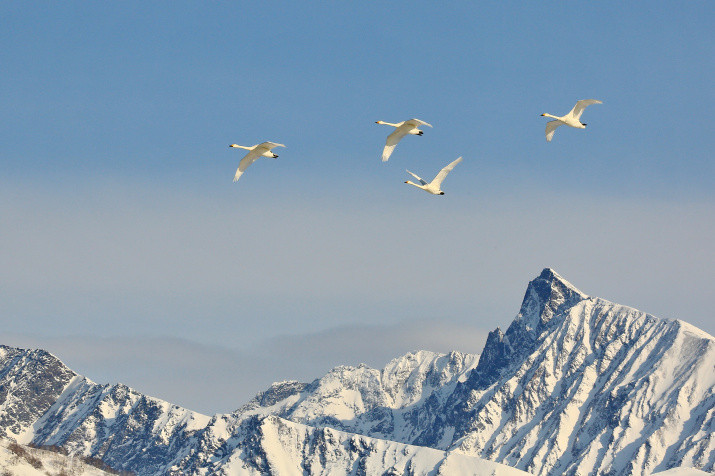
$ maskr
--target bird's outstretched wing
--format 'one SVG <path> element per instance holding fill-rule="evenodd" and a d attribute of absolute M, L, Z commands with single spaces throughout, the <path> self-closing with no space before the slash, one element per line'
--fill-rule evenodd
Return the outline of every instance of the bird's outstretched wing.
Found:
<path fill-rule="evenodd" d="M 409 124 L 415 127 L 419 127 L 420 125 L 424 125 L 429 127 L 433 127 L 432 125 L 419 119 L 414 118 L 403 122 L 405 123 L 403 124 Z"/>
<path fill-rule="evenodd" d="M 589 99 L 585 100 L 579 100 L 574 107 L 569 113 L 569 115 L 573 116 L 576 120 L 580 120 L 581 115 L 586 107 L 593 104 L 602 104 L 602 101 L 593 99 Z"/>
<path fill-rule="evenodd" d="M 254 149 L 244 156 L 241 160 L 238 168 L 234 177 L 233 182 L 237 182 L 246 169 L 257 160 L 260 156 L 260 152 L 258 152 Z"/>
<path fill-rule="evenodd" d="M 546 129 L 545 131 L 546 135 L 546 139 L 549 143 L 551 141 L 555 132 L 556 128 L 565 124 L 561 121 L 557 120 L 553 120 L 546 123 Z"/>
<path fill-rule="evenodd" d="M 385 146 L 383 151 L 382 160 L 384 163 L 388 160 L 397 144 L 407 133 L 410 128 L 401 126 L 399 127 L 387 137 Z"/>
<path fill-rule="evenodd" d="M 443 168 L 437 175 L 433 180 L 430 185 L 434 186 L 439 187 L 448 174 L 456 165 L 462 161 L 462 157 L 460 157 L 455 160 Z"/>
<path fill-rule="evenodd" d="M 427 182 L 425 181 L 421 178 L 415 174 L 409 171 L 409 170 L 405 170 L 416 179 L 423 185 L 427 185 Z"/>
<path fill-rule="evenodd" d="M 267 141 L 260 144 L 256 147 L 261 148 L 269 151 L 272 149 L 276 147 L 285 147 L 285 145 L 277 143 L 275 143 Z"/>

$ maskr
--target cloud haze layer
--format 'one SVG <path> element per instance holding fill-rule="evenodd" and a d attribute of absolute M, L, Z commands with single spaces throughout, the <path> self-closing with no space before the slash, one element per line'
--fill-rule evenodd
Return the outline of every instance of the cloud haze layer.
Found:
<path fill-rule="evenodd" d="M 233 411 L 275 381 L 294 380 L 309 382 L 323 375 L 334 366 L 366 364 L 374 368 L 382 368 L 389 360 L 414 350 L 428 349 L 439 352 L 460 351 L 474 354 L 483 347 L 487 334 L 473 327 L 440 322 L 415 321 L 387 326 L 364 326 L 356 325 L 329 329 L 318 333 L 299 335 L 280 335 L 241 349 L 202 344 L 185 339 L 167 338 L 69 336 L 61 337 L 4 335 L 4 343 L 20 347 L 48 349 L 75 371 L 99 383 L 124 383 L 143 393 L 161 398 L 190 409 L 208 414 Z"/>
<path fill-rule="evenodd" d="M 0 192 L 0 212 L 5 219 L 0 244 L 0 317 L 5 333 L 36 337 L 58 347 L 49 349 L 90 378 L 133 383 L 141 390 L 209 413 L 229 410 L 272 381 L 292 378 L 310 380 L 335 365 L 365 362 L 376 367 L 410 349 L 481 351 L 480 336 L 497 326 L 506 327 L 517 312 L 526 284 L 546 266 L 552 267 L 587 293 L 639 308 L 658 316 L 684 319 L 712 334 L 710 298 L 714 293 L 711 272 L 715 263 L 711 242 L 715 229 L 715 215 L 708 203 L 685 202 L 681 204 L 527 191 L 520 195 L 497 198 L 468 193 L 445 200 L 427 200 L 396 187 L 387 200 L 345 191 L 345 203 L 280 196 L 254 201 L 206 194 L 179 192 L 153 184 L 125 183 L 64 186 L 5 185 Z M 187 386 L 161 375 L 190 375 L 198 385 Z M 111 365 L 126 351 L 127 365 Z M 87 336 L 63 345 L 65 335 Z M 460 179 L 455 176 L 451 186 L 460 191 Z M 100 370 L 105 364 L 119 373 Z"/>

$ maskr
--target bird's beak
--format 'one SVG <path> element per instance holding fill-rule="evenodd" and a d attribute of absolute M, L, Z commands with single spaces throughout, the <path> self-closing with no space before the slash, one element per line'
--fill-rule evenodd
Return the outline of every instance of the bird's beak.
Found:
<path fill-rule="evenodd" d="M 539 115 L 542 116 L 542 117 L 546 115 L 544 114 Z"/>

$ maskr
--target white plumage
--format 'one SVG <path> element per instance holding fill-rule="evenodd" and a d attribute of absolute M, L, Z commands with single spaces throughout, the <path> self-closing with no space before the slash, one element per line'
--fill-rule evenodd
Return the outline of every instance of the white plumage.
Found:
<path fill-rule="evenodd" d="M 564 116 L 556 116 L 546 113 L 545 113 L 540 116 L 549 117 L 555 119 L 554 121 L 549 121 L 546 125 L 546 140 L 550 142 L 551 141 L 556 130 L 560 126 L 565 125 L 576 128 L 584 129 L 587 125 L 580 122 L 580 118 L 585 108 L 590 105 L 595 104 L 602 104 L 602 101 L 593 99 L 589 99 L 585 100 L 579 100 L 570 112 Z"/>
<path fill-rule="evenodd" d="M 406 171 L 420 182 L 419 184 L 409 181 L 405 181 L 405 183 L 413 185 L 434 195 L 444 195 L 444 193 L 441 189 L 441 184 L 448 174 L 456 165 L 462 161 L 462 157 L 459 157 L 441 170 L 432 181 L 428 183 L 417 175 L 407 170 Z"/>
<path fill-rule="evenodd" d="M 389 135 L 386 140 L 386 144 L 383 151 L 382 160 L 384 162 L 388 160 L 400 140 L 406 135 L 422 135 L 423 131 L 419 129 L 419 126 L 424 125 L 431 127 L 433 126 L 419 119 L 414 118 L 398 123 L 390 123 L 382 121 L 376 121 L 377 124 L 389 125 L 394 127 L 397 129 Z"/>
<path fill-rule="evenodd" d="M 246 169 L 260 157 L 276 158 L 279 156 L 272 152 L 272 149 L 276 147 L 285 147 L 285 145 L 272 142 L 265 142 L 249 147 L 232 144 L 228 147 L 239 148 L 249 150 L 249 153 L 244 156 L 241 160 L 235 175 L 233 181 L 237 182 Z"/>

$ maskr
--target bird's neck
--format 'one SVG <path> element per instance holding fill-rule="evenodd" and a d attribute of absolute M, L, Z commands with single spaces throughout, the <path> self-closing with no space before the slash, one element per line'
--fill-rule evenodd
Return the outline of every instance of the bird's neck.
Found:
<path fill-rule="evenodd" d="M 395 127 L 399 127 L 399 125 L 394 123 L 391 123 L 383 121 L 379 121 L 376 123 L 383 125 L 387 125 Z"/>
<path fill-rule="evenodd" d="M 239 148 L 248 150 L 252 150 L 252 147 L 243 146 L 235 144 L 233 144 L 229 146 L 235 148 Z"/>
<path fill-rule="evenodd" d="M 561 120 L 563 118 L 556 116 L 546 113 L 545 113 L 541 115 L 547 117 L 552 118 L 557 120 Z"/>

